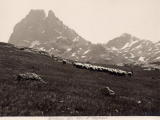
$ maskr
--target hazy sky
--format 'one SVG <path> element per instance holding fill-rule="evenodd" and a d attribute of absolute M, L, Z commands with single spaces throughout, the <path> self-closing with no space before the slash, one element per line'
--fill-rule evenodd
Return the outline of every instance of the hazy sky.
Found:
<path fill-rule="evenodd" d="M 106 42 L 111 39 L 120 35 L 123 33 L 129 33 L 134 35 L 143 39 L 148 39 L 154 41 L 160 41 L 160 0 L 0 0 L 0 27 L 1 25 L 0 32 L 0 41 L 4 41 L 7 42 L 11 33 L 12 33 L 14 25 L 27 15 L 30 9 L 45 9 L 47 13 L 47 11 L 51 9 L 55 12 L 56 16 L 60 18 L 66 25 L 75 30 L 79 34 L 86 39 L 95 43 L 100 42 Z"/>

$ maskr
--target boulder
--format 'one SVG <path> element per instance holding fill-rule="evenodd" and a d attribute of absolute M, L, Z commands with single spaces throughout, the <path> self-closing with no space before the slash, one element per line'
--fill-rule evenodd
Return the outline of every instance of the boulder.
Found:
<path fill-rule="evenodd" d="M 102 94 L 109 96 L 115 96 L 115 92 L 108 87 L 103 88 L 101 90 Z"/>

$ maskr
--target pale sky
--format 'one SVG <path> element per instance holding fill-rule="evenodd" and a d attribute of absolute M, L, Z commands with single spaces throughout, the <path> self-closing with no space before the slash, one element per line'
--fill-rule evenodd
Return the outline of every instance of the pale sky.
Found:
<path fill-rule="evenodd" d="M 160 40 L 160 0 L 0 0 L 0 27 L 1 25 L 0 34 L 0 41 L 7 42 L 11 33 L 12 33 L 14 25 L 27 15 L 30 9 L 43 9 L 47 12 L 50 9 L 54 11 L 55 15 L 59 18 L 68 26 L 76 31 L 80 35 L 87 40 L 96 43 L 105 43 L 110 40 L 124 33 L 129 33 L 143 39 L 151 40 L 155 42 Z"/>

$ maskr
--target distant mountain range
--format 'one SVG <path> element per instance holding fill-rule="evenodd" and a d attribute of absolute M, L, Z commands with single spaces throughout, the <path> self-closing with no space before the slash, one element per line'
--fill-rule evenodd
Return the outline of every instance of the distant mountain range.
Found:
<path fill-rule="evenodd" d="M 9 42 L 17 46 L 20 46 L 34 48 L 41 50 L 43 50 L 55 55 L 55 56 L 59 56 L 63 58 L 74 60 L 85 62 L 101 63 L 106 64 L 112 64 L 135 63 L 147 63 L 160 61 L 160 42 L 154 43 L 148 40 L 140 39 L 127 33 L 125 33 L 118 37 L 111 40 L 105 44 L 94 44 L 86 40 L 75 32 L 75 31 L 63 24 L 63 22 L 56 17 L 53 11 L 50 10 L 47 16 L 43 10 L 31 10 L 27 16 L 14 26 L 14 30 L 10 37 Z"/>

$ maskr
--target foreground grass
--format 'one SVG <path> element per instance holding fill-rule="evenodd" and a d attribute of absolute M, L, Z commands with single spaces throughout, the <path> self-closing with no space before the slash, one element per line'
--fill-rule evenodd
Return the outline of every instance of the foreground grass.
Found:
<path fill-rule="evenodd" d="M 120 77 L 101 72 L 95 72 L 82 69 L 78 69 L 74 67 L 70 64 L 63 64 L 54 60 L 47 56 L 25 52 L 16 48 L 1 43 L 0 46 L 0 113 L 1 116 L 46 116 L 63 115 L 67 116 L 72 115 L 160 115 L 160 96 L 159 92 L 160 75 L 158 70 L 146 71 L 139 67 L 135 66 L 133 67 L 134 73 L 134 77 Z M 26 81 L 20 82 L 16 81 L 16 75 L 20 73 L 24 73 L 27 72 L 34 72 L 40 75 L 48 84 L 44 84 L 39 82 L 31 81 Z M 112 97 L 108 96 L 104 96 L 99 90 L 104 87 L 108 86 L 116 92 L 116 96 Z M 129 70 L 129 67 L 122 67 L 120 69 Z"/>

